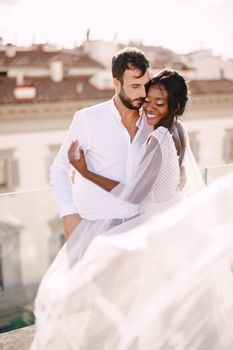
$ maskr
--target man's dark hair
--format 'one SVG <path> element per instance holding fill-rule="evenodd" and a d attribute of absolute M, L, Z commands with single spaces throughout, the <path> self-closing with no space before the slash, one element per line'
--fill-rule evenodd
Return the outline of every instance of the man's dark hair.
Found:
<path fill-rule="evenodd" d="M 141 75 L 139 77 L 143 76 L 148 68 L 149 68 L 149 63 L 144 54 L 142 51 L 136 48 L 132 47 L 128 47 L 121 50 L 113 56 L 112 61 L 112 76 L 117 79 L 121 81 L 124 73 L 127 69 L 137 69 L 141 71 Z"/>

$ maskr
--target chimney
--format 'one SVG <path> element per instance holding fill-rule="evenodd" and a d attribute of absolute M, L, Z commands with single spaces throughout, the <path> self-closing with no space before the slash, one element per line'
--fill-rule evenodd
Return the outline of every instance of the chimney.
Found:
<path fill-rule="evenodd" d="M 16 86 L 14 89 L 13 93 L 14 97 L 17 101 L 18 102 L 31 102 L 36 96 L 36 89 L 33 85 L 32 83 L 24 81 L 23 73 L 22 72 L 18 72 L 16 79 Z"/>
<path fill-rule="evenodd" d="M 76 91 L 78 95 L 81 95 L 83 93 L 84 89 L 84 87 L 83 82 L 78 82 L 76 86 Z"/>
<path fill-rule="evenodd" d="M 7 57 L 14 57 L 16 54 L 16 48 L 15 46 L 11 44 L 7 44 L 6 46 L 5 53 Z"/>
<path fill-rule="evenodd" d="M 63 80 L 64 73 L 63 70 L 63 62 L 59 60 L 54 60 L 50 62 L 50 75 L 51 79 L 55 82 L 59 82 Z"/>
<path fill-rule="evenodd" d="M 24 83 L 24 73 L 22 71 L 18 71 L 16 77 L 16 86 L 22 86 Z"/>
<path fill-rule="evenodd" d="M 35 98 L 36 94 L 36 88 L 33 86 L 17 86 L 14 90 L 14 98 L 19 102 L 29 102 L 31 101 Z"/>

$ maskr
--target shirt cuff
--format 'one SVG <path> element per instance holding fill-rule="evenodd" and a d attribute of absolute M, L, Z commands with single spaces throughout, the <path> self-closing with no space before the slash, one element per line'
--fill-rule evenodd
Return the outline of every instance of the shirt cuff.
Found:
<path fill-rule="evenodd" d="M 62 205 L 60 208 L 60 218 L 65 217 L 63 216 L 74 214 L 78 214 L 78 210 L 76 205 L 73 203 L 68 203 L 70 204 Z"/>

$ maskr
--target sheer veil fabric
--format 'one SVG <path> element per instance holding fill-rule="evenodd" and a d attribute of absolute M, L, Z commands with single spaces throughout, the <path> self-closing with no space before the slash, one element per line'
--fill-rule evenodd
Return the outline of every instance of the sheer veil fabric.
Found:
<path fill-rule="evenodd" d="M 187 175 L 187 182 L 183 191 L 179 191 L 177 185 L 177 157 L 169 160 L 165 157 L 169 152 L 170 135 L 164 128 L 156 133 L 150 147 L 139 166 L 133 182 L 128 186 L 120 185 L 109 194 L 116 201 L 108 218 L 97 222 L 83 221 L 62 248 L 46 273 L 40 285 L 35 303 L 36 331 L 31 350 L 49 349 L 64 350 L 68 349 L 123 350 L 162 350 L 177 349 L 181 350 L 232 349 L 233 339 L 232 325 L 233 288 L 231 269 L 233 242 L 233 174 L 219 181 L 205 189 L 197 166 L 188 145 L 186 150 L 184 162 Z M 160 171 L 153 171 L 157 160 L 161 160 Z M 182 201 L 187 192 L 190 196 Z M 166 188 L 170 188 L 170 197 Z"/>

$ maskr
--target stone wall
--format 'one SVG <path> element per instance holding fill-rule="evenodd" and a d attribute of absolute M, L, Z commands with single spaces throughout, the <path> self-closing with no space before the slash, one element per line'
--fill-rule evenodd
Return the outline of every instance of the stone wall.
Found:
<path fill-rule="evenodd" d="M 31 325 L 33 326 L 30 326 L 14 330 L 9 332 L 3 333 L 0 334 L 0 350 L 29 350 L 31 342 L 32 342 L 35 330 L 35 325 Z"/>

